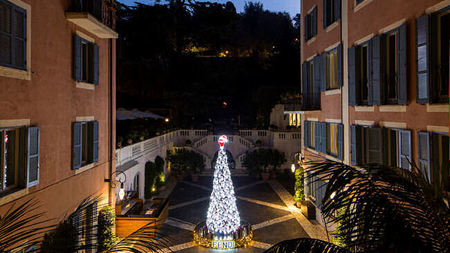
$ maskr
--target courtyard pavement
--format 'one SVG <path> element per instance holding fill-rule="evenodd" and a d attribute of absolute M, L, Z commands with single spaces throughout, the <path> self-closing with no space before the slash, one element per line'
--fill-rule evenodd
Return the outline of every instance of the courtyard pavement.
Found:
<path fill-rule="evenodd" d="M 254 241 L 249 247 L 228 251 L 237 252 L 262 252 L 280 241 L 297 238 L 315 238 L 326 240 L 325 230 L 315 221 L 310 221 L 303 216 L 299 209 L 295 207 L 292 196 L 281 184 L 274 180 L 266 182 L 257 180 L 253 177 L 242 175 L 236 175 L 232 177 L 237 199 L 237 205 L 241 219 L 249 222 L 254 228 Z M 201 176 L 198 182 L 184 181 L 177 184 L 173 192 L 169 208 L 169 217 L 160 232 L 170 237 L 170 250 L 174 252 L 225 252 L 222 250 L 207 249 L 196 245 L 192 242 L 192 232 L 196 224 L 205 220 L 209 203 L 209 199 L 212 189 L 213 176 Z"/>

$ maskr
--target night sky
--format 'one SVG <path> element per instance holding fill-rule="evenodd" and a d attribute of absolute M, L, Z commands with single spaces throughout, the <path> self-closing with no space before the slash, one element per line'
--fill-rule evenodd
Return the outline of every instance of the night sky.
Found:
<path fill-rule="evenodd" d="M 251 0 L 254 2 L 261 2 L 264 6 L 264 8 L 273 11 L 287 12 L 290 13 L 291 17 L 300 12 L 300 0 Z M 229 1 L 233 2 L 239 12 L 243 11 L 244 6 L 247 0 L 216 0 L 216 2 L 225 3 Z M 117 0 L 120 2 L 128 5 L 132 5 L 136 2 L 145 3 L 147 4 L 154 3 L 155 0 Z M 215 1 L 211 0 L 209 1 Z"/>

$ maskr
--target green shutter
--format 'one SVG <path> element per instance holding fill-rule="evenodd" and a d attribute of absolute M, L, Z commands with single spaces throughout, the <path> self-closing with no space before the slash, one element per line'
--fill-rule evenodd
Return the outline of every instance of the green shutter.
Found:
<path fill-rule="evenodd" d="M 28 136 L 27 141 L 28 145 L 27 152 L 27 187 L 35 186 L 35 185 L 39 184 L 40 168 L 40 127 L 28 127 Z"/>
<path fill-rule="evenodd" d="M 313 68 L 314 66 L 314 84 L 312 85 L 313 87 L 313 104 L 315 108 L 320 107 L 320 100 L 321 92 L 320 94 L 321 78 L 321 60 L 320 56 L 316 56 L 313 61 L 314 63 Z"/>
<path fill-rule="evenodd" d="M 314 149 L 319 152 L 321 152 L 321 124 L 318 122 L 316 122 L 315 125 L 315 145 Z"/>
<path fill-rule="evenodd" d="M 429 27 L 430 19 L 429 15 L 424 15 L 416 18 L 416 67 L 417 65 L 416 74 L 416 82 L 417 96 L 416 101 L 420 104 L 425 104 L 430 102 L 430 97 L 429 90 L 430 92 L 429 71 Z"/>
<path fill-rule="evenodd" d="M 405 23 L 398 28 L 398 74 L 397 72 L 398 78 L 398 104 L 404 105 L 407 104 L 407 48 L 407 28 Z"/>
<path fill-rule="evenodd" d="M 406 169 L 411 170 L 412 157 L 411 144 L 411 131 L 409 130 L 399 130 L 399 167 Z"/>
<path fill-rule="evenodd" d="M 351 106 L 355 106 L 356 104 L 356 74 L 355 55 L 356 57 L 355 51 L 355 47 L 352 47 L 348 49 L 348 80 L 349 88 L 348 86 L 349 98 L 349 105 Z"/>
<path fill-rule="evenodd" d="M 371 76 L 371 80 L 369 90 L 371 93 L 372 105 L 381 105 L 381 93 L 382 95 L 381 86 L 381 39 L 380 34 L 371 40 L 371 62 L 368 63 L 371 65 L 371 73 L 369 73 Z"/>
<path fill-rule="evenodd" d="M 73 51 L 74 49 L 73 56 L 73 68 L 74 66 L 73 72 L 75 81 L 81 81 L 82 63 L 81 64 L 82 59 L 81 54 L 81 39 L 79 36 L 75 35 L 74 34 L 73 41 Z"/>
<path fill-rule="evenodd" d="M 98 157 L 99 139 L 99 125 L 98 121 L 94 121 L 90 122 L 92 127 L 91 128 L 93 138 L 92 139 L 92 160 L 93 162 L 97 162 L 98 161 Z"/>
<path fill-rule="evenodd" d="M 321 127 L 321 152 L 325 154 L 327 153 L 327 146 L 326 148 L 327 142 L 327 123 L 323 122 L 324 123 L 320 123 Z"/>
<path fill-rule="evenodd" d="M 343 130 L 343 126 L 342 124 L 338 124 L 337 142 L 338 148 L 338 159 L 343 160 L 343 154 L 344 144 L 343 135 L 344 137 Z"/>
<path fill-rule="evenodd" d="M 430 136 L 428 132 L 418 132 L 418 154 L 419 168 L 424 175 L 424 176 L 431 184 L 431 174 L 430 167 L 431 169 L 430 154 Z"/>
<path fill-rule="evenodd" d="M 82 140 L 81 142 L 82 136 L 82 130 L 81 123 L 76 121 L 73 125 L 73 129 L 72 154 L 72 169 L 78 169 L 81 167 L 82 157 Z"/>
<path fill-rule="evenodd" d="M 93 54 L 94 52 L 93 61 L 93 83 L 96 85 L 100 84 L 99 83 L 99 47 L 95 44 L 93 44 Z"/>

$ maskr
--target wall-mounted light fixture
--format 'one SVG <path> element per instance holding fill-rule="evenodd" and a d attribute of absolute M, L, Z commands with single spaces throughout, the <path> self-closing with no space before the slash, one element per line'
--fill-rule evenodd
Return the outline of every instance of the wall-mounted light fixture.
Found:
<path fill-rule="evenodd" d="M 112 183 L 111 188 L 116 188 L 116 182 L 118 182 L 120 183 L 119 196 L 119 200 L 121 201 L 124 199 L 125 195 L 124 183 L 126 182 L 126 175 L 124 172 L 120 171 L 116 171 L 111 175 L 112 177 L 115 173 L 116 175 L 116 177 L 121 174 L 124 176 L 123 179 L 120 176 L 119 180 L 114 180 L 113 182 L 112 178 L 110 179 L 106 179 L 103 181 Z"/>

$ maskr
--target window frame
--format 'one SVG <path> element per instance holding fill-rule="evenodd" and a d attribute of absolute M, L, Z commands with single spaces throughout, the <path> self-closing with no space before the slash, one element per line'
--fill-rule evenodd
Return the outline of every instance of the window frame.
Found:
<path fill-rule="evenodd" d="M 370 62 L 369 58 L 370 50 L 369 41 L 357 46 L 355 54 L 357 58 L 356 61 L 356 69 L 355 73 L 356 77 L 356 82 L 357 102 L 358 105 L 369 105 L 369 92 L 370 86 L 369 88 Z M 367 88 L 367 94 L 364 94 L 363 86 Z M 364 59 L 364 50 L 366 54 Z M 365 76 L 363 70 L 365 70 Z M 364 61 L 365 63 L 365 69 L 364 66 Z M 366 97 L 363 96 L 366 95 Z M 365 77 L 365 81 L 364 78 Z"/>
<path fill-rule="evenodd" d="M 385 104 L 389 105 L 390 104 L 394 105 L 398 104 L 400 88 L 399 85 L 399 34 L 396 28 L 394 30 L 384 33 L 382 40 L 381 48 L 382 48 L 381 62 L 383 74 L 383 81 L 384 85 L 383 89 L 385 92 Z M 393 69 L 395 73 L 390 73 L 391 67 L 391 51 L 390 44 L 391 46 L 390 39 L 394 35 L 394 52 L 393 54 L 395 65 Z M 395 89 L 395 97 L 389 97 L 389 89 L 392 85 Z"/>
<path fill-rule="evenodd" d="M 21 149 L 25 144 L 22 139 L 23 137 L 19 127 L 8 127 L 6 128 L 0 128 L 0 153 L 1 151 L 0 158 L 0 193 L 7 192 L 20 187 L 20 177 L 21 158 L 22 160 L 24 155 Z M 5 141 L 6 136 L 6 132 L 15 131 L 14 144 L 14 155 L 13 153 L 14 161 L 14 183 L 8 186 L 4 184 L 4 169 L 6 166 L 6 161 L 5 157 L 6 151 L 6 147 L 7 143 Z"/>
<path fill-rule="evenodd" d="M 315 37 L 317 34 L 317 6 L 315 6 L 306 14 L 305 19 L 305 41 L 308 41 Z"/>
<path fill-rule="evenodd" d="M 325 74 L 325 86 L 326 90 L 330 90 L 339 89 L 339 84 L 338 65 L 339 65 L 338 58 L 338 47 L 337 47 L 325 52 L 326 56 L 325 58 L 326 60 L 325 69 L 326 67 Z M 333 57 L 333 63 L 334 67 L 332 69 L 331 66 L 331 55 L 335 55 Z M 331 80 L 330 82 L 332 75 L 334 78 L 333 82 L 336 86 L 331 86 Z M 334 71 L 331 70 L 334 69 Z M 331 74 L 334 73 L 334 75 Z"/>
<path fill-rule="evenodd" d="M 438 72 L 437 83 L 435 83 L 433 89 L 436 89 L 436 103 L 448 103 L 449 99 L 450 91 L 448 87 L 449 78 L 450 78 L 449 74 L 448 69 L 443 69 L 442 56 L 442 28 L 441 19 L 443 16 L 450 15 L 450 9 L 446 9 L 448 10 L 443 10 L 435 14 L 436 16 L 437 32 L 436 37 L 437 48 L 433 50 L 437 50 L 436 55 L 439 59 L 435 59 L 438 66 Z M 443 86 L 447 87 L 447 95 L 442 95 L 442 88 Z M 450 49 L 450 42 L 447 46 L 447 56 L 448 58 L 448 53 Z M 447 80 L 444 80 L 445 77 L 441 73 L 447 73 Z"/>
<path fill-rule="evenodd" d="M 327 123 L 326 126 L 326 153 L 334 157 L 338 157 L 339 153 L 338 136 L 338 124 L 334 123 Z M 334 141 L 335 151 L 336 151 L 335 154 L 332 150 L 332 145 Z M 335 130 L 334 135 L 334 139 L 333 136 L 333 129 Z"/>

